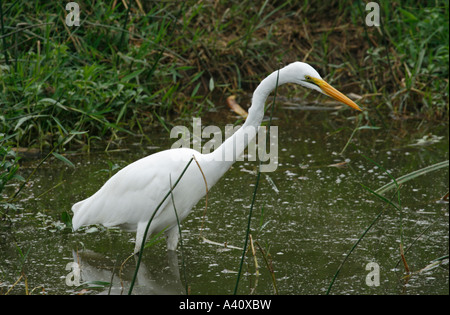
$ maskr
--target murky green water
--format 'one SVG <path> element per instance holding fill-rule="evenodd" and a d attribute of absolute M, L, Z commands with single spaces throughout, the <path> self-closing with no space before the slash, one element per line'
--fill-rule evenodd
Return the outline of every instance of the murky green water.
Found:
<path fill-rule="evenodd" d="M 448 159 L 448 127 L 411 121 L 396 122 L 379 130 L 359 130 L 343 155 L 339 155 L 350 136 L 355 124 L 343 114 L 335 115 L 331 112 L 279 111 L 280 119 L 273 121 L 279 128 L 279 167 L 275 172 L 262 175 L 252 222 L 252 233 L 258 269 L 252 254 L 248 254 L 238 293 L 274 294 L 273 280 L 260 249 L 264 251 L 271 266 L 279 294 L 324 294 L 339 266 L 353 245 L 381 211 L 386 210 L 346 261 L 331 290 L 331 294 L 449 294 L 448 262 L 434 269 L 416 273 L 438 258 L 449 254 L 449 204 L 437 201 L 448 192 L 449 175 L 448 167 L 406 182 L 400 189 L 401 214 L 362 188 L 362 184 L 374 190 L 391 181 L 385 172 L 364 158 L 362 154 L 379 163 L 395 177 Z M 119 147 L 128 151 L 99 154 L 66 156 L 77 166 L 71 169 L 56 159 L 49 161 L 41 167 L 21 195 L 17 215 L 12 215 L 9 222 L 2 222 L 0 234 L 0 293 L 23 294 L 27 291 L 36 294 L 108 294 L 110 287 L 107 283 L 113 282 L 110 293 L 126 293 L 134 270 L 134 257 L 121 266 L 133 249 L 132 234 L 102 227 L 86 227 L 74 233 L 61 222 L 61 212 L 69 211 L 72 204 L 94 193 L 109 176 L 110 164 L 122 167 L 139 158 L 170 146 L 174 139 L 169 139 L 165 131 L 150 135 L 153 146 L 139 140 Z M 238 162 L 210 192 L 206 219 L 203 224 L 204 201 L 200 202 L 182 225 L 183 254 L 178 247 L 177 255 L 168 256 L 164 241 L 146 249 L 134 293 L 160 294 L 185 292 L 186 281 L 191 294 L 232 294 L 242 251 L 233 248 L 243 246 L 249 208 L 256 178 L 256 162 Z M 408 266 L 415 273 L 407 280 L 401 279 L 405 274 L 398 249 L 402 232 Z M 379 284 L 365 280 L 374 269 L 365 270 L 372 261 L 379 267 Z M 91 285 L 73 286 L 74 261 L 81 266 L 81 284 L 89 281 Z M 203 125 L 217 125 L 222 127 L 236 118 L 227 116 L 231 121 L 217 121 L 215 114 L 202 119 Z M 22 172 L 25 177 L 38 162 L 22 163 Z M 203 242 L 199 237 L 200 233 L 210 241 L 232 245 L 225 247 Z M 425 145 L 418 140 L 433 135 L 437 137 Z M 344 162 L 344 167 L 330 166 Z M 392 191 L 385 195 L 391 198 Z"/>

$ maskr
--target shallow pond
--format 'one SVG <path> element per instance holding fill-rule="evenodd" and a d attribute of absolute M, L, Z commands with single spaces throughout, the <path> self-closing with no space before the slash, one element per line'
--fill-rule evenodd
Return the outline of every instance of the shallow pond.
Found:
<path fill-rule="evenodd" d="M 449 175 L 448 167 L 420 176 L 403 184 L 400 189 L 400 199 L 395 195 L 394 202 L 400 202 L 401 212 L 368 191 L 362 185 L 375 190 L 391 181 L 386 172 L 364 157 L 368 157 L 380 165 L 396 178 L 422 168 L 448 159 L 448 125 L 423 124 L 418 121 L 395 122 L 380 129 L 362 129 L 357 131 L 342 154 L 355 126 L 349 111 L 337 113 L 333 111 L 301 111 L 281 108 L 273 124 L 278 126 L 279 165 L 276 171 L 262 174 L 252 220 L 253 256 L 251 245 L 244 264 L 238 294 L 299 294 L 325 294 L 336 272 L 350 250 L 380 212 L 384 211 L 344 263 L 329 294 L 449 294 L 448 257 L 441 265 L 421 271 L 435 259 L 448 255 L 449 243 L 449 221 L 448 202 L 439 201 L 448 191 Z M 119 151 L 66 156 L 76 167 L 70 167 L 58 160 L 49 160 L 40 167 L 22 192 L 17 212 L 10 211 L 10 219 L 1 223 L 0 238 L 0 294 L 126 294 L 134 271 L 135 258 L 125 261 L 132 251 L 134 234 L 96 226 L 85 227 L 73 233 L 62 221 L 61 214 L 70 210 L 72 204 L 91 195 L 118 169 L 144 156 L 169 147 L 174 142 L 163 129 L 150 135 L 152 143 L 140 138 L 122 143 Z M 182 224 L 182 251 L 179 245 L 176 255 L 167 254 L 165 240 L 146 249 L 133 294 L 185 294 L 187 287 L 189 294 L 233 294 L 242 251 L 245 237 L 249 210 L 256 179 L 257 162 L 242 161 L 235 164 L 209 193 L 207 213 L 204 219 L 205 200 L 201 200 Z M 232 115 L 210 114 L 202 118 L 202 124 L 222 126 L 237 119 Z M 25 178 L 39 161 L 22 161 L 21 173 Z M 399 248 L 402 237 L 406 261 L 413 274 L 407 279 Z M 395 191 L 391 190 L 383 194 L 390 200 Z M 17 185 L 8 187 L 9 192 L 17 189 Z M 191 129 L 191 121 L 184 125 Z"/>

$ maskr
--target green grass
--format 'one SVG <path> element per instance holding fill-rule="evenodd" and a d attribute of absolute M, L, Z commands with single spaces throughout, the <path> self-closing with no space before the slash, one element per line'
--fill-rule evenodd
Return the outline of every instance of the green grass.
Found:
<path fill-rule="evenodd" d="M 11 208 L 14 209 L 14 204 L 10 203 L 9 199 L 4 197 L 3 192 L 6 185 L 11 181 L 16 180 L 23 181 L 24 179 L 17 173 L 19 169 L 19 158 L 16 153 L 10 146 L 6 146 L 5 143 L 8 139 L 2 134 L 0 134 L 0 219 L 6 216 Z"/>
<path fill-rule="evenodd" d="M 381 29 L 382 33 L 370 32 L 366 35 L 372 38 L 370 47 L 367 52 L 368 56 L 377 68 L 378 75 L 383 80 L 368 82 L 368 86 L 378 86 L 377 91 L 385 89 L 388 93 L 384 93 L 384 100 L 389 109 L 399 114 L 415 114 L 419 112 L 441 116 L 448 114 L 448 88 L 449 32 L 449 5 L 448 1 L 421 2 L 417 1 L 405 1 L 394 3 L 383 1 L 381 6 L 382 24 Z"/>
<path fill-rule="evenodd" d="M 346 92 L 354 92 L 363 96 L 362 102 L 370 114 L 389 112 L 400 115 L 448 119 L 448 60 L 449 54 L 448 23 L 449 1 L 380 1 L 382 26 L 378 28 L 365 26 L 365 3 L 358 1 L 349 5 L 345 0 L 324 3 L 288 1 L 277 3 L 266 1 L 256 4 L 249 1 L 188 2 L 130 1 L 131 7 L 125 8 L 123 3 L 80 1 L 81 23 L 80 27 L 68 26 L 64 23 L 67 12 L 62 4 L 44 1 L 2 3 L 0 38 L 0 132 L 8 135 L 13 146 L 38 147 L 41 151 L 50 150 L 58 143 L 60 151 L 70 147 L 89 147 L 100 139 L 111 141 L 129 133 L 146 133 L 155 124 L 169 124 L 176 118 L 198 115 L 214 105 L 212 96 L 243 90 L 250 92 L 262 77 L 283 63 L 299 60 L 310 62 L 331 82 Z M 70 141 L 61 145 L 61 139 L 69 137 Z"/>

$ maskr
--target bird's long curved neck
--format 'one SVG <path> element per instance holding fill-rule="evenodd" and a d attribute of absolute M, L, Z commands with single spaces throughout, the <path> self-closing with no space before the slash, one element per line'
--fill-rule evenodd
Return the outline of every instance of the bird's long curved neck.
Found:
<path fill-rule="evenodd" d="M 241 128 L 239 129 L 218 148 L 214 152 L 210 153 L 214 161 L 218 161 L 221 165 L 220 169 L 224 171 L 219 174 L 221 177 L 244 151 L 248 144 L 256 135 L 264 116 L 264 109 L 265 103 L 269 95 L 275 88 L 278 82 L 278 86 L 286 83 L 286 79 L 283 75 L 283 69 L 274 72 L 267 77 L 261 82 L 253 93 L 252 102 L 247 119 Z"/>

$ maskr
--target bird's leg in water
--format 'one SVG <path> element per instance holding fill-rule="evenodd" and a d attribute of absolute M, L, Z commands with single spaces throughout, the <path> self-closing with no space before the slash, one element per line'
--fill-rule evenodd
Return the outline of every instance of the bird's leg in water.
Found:
<path fill-rule="evenodd" d="M 166 231 L 165 232 L 166 237 L 167 247 L 169 251 L 175 251 L 177 247 L 179 239 L 179 231 L 178 226 L 174 226 L 174 227 Z M 142 242 L 143 242 L 147 241 L 143 239 L 147 223 L 139 223 L 137 227 L 137 231 L 136 236 L 134 254 L 138 254 L 141 250 Z M 147 239 L 150 234 L 151 234 L 150 231 L 147 235 Z"/>
<path fill-rule="evenodd" d="M 165 232 L 166 236 L 167 247 L 169 251 L 174 251 L 176 250 L 179 239 L 179 230 L 178 226 L 175 226 Z"/>
<path fill-rule="evenodd" d="M 137 226 L 137 230 L 136 234 L 135 245 L 134 254 L 138 254 L 140 252 L 141 248 L 143 242 L 145 242 L 144 237 L 145 230 L 147 226 L 147 223 L 145 222 L 139 222 Z M 150 234 L 147 234 L 147 238 L 148 236 Z"/>

